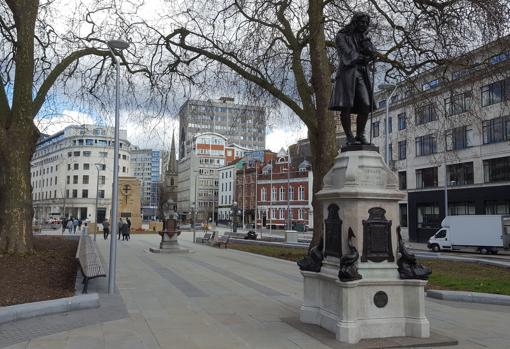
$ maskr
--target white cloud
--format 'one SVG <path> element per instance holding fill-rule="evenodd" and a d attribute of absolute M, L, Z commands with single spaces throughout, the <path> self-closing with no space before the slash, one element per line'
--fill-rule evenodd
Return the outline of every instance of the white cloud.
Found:
<path fill-rule="evenodd" d="M 266 148 L 267 148 L 277 153 L 282 147 L 286 149 L 289 146 L 297 142 L 298 140 L 303 139 L 308 137 L 307 133 L 308 131 L 305 125 L 301 124 L 299 129 L 291 129 L 291 130 L 280 128 L 271 130 L 266 136 Z"/>
<path fill-rule="evenodd" d="M 56 133 L 62 130 L 66 127 L 72 125 L 93 124 L 97 123 L 96 122 L 95 118 L 89 114 L 71 110 L 65 110 L 61 113 L 55 114 L 48 114 L 36 119 L 35 123 L 41 133 L 49 134 L 51 135 Z"/>

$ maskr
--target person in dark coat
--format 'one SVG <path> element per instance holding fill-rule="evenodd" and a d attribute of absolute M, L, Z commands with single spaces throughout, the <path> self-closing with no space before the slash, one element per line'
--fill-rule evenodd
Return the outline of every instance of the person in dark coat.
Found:
<path fill-rule="evenodd" d="M 367 35 L 367 31 L 370 23 L 370 17 L 364 13 L 355 13 L 352 18 L 349 24 L 347 25 L 338 32 L 335 39 L 339 63 L 335 78 L 329 109 L 341 112 L 341 123 L 347 138 L 347 144 L 368 144 L 364 134 L 365 127 L 368 119 L 369 114 L 374 105 L 373 96 L 369 74 L 368 63 L 375 58 L 376 50 Z M 357 114 L 357 134 L 355 139 L 351 129 L 351 113 Z"/>
<path fill-rule="evenodd" d="M 124 222 L 123 223 L 121 230 L 122 236 L 122 240 L 128 241 L 129 239 L 129 227 L 128 223 Z"/>

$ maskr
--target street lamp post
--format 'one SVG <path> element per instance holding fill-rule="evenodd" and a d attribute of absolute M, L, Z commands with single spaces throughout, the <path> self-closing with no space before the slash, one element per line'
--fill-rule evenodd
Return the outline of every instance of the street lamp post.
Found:
<path fill-rule="evenodd" d="M 196 232 L 195 227 L 195 205 L 193 204 L 191 205 L 192 215 L 192 224 L 193 240 L 193 244 L 195 241 Z"/>
<path fill-rule="evenodd" d="M 386 164 L 388 164 L 390 159 L 389 154 L 389 144 L 388 140 L 389 134 L 389 106 L 392 98 L 397 88 L 397 86 L 393 84 L 381 84 L 377 87 L 382 90 L 387 90 L 385 91 L 391 90 L 391 92 L 389 96 L 386 101 L 386 105 L 385 126 L 385 160 Z"/>
<path fill-rule="evenodd" d="M 290 205 L 290 196 L 289 198 L 290 190 L 290 173 L 291 165 L 290 146 L 288 149 L 288 157 L 287 162 L 288 160 L 287 179 L 287 226 L 287 230 L 291 230 L 292 228 L 291 216 Z"/>
<path fill-rule="evenodd" d="M 98 228 L 98 209 L 99 189 L 99 174 L 100 170 L 103 166 L 103 164 L 95 163 L 95 166 L 97 170 L 96 188 L 96 192 L 95 211 L 95 220 L 96 226 L 94 232 L 94 241 L 96 241 L 96 236 Z"/>
<path fill-rule="evenodd" d="M 116 55 L 116 51 L 120 51 L 129 47 L 127 42 L 120 40 L 112 40 L 107 43 L 109 49 L 116 64 L 116 77 L 115 110 L 115 121 L 114 144 L 114 160 L 113 177 L 112 200 L 112 237 L 110 240 L 110 256 L 109 267 L 108 290 L 108 294 L 114 294 L 115 290 L 116 268 L 116 257 L 117 239 L 113 238 L 118 230 L 118 220 L 117 216 L 118 208 L 118 195 L 119 151 L 119 126 L 120 120 L 119 111 L 120 77 L 120 63 Z"/>

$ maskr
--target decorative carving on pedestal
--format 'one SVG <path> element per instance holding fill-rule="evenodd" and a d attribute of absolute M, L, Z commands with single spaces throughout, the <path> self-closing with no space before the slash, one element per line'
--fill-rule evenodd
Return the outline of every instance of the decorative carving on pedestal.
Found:
<path fill-rule="evenodd" d="M 397 229 L 398 245 L 398 250 L 401 255 L 397 262 L 398 267 L 398 271 L 401 279 L 416 279 L 427 280 L 429 276 L 432 272 L 431 268 L 422 265 L 417 263 L 415 255 L 409 252 L 406 248 L 400 233 L 400 225 Z"/>
<path fill-rule="evenodd" d="M 381 262 L 385 260 L 389 262 L 394 262 L 395 259 L 393 254 L 391 236 L 391 226 L 392 222 L 387 220 L 385 216 L 386 210 L 380 207 L 374 207 L 368 210 L 369 218 L 362 221 L 363 227 L 363 254 L 361 260 L 363 262 L 371 261 L 376 262 Z"/>
<path fill-rule="evenodd" d="M 325 248 L 324 257 L 329 256 L 333 256 L 339 258 L 341 257 L 342 253 L 341 235 L 342 221 L 339 216 L 339 207 L 335 204 L 330 204 L 328 207 L 328 216 L 325 222 Z"/>
<path fill-rule="evenodd" d="M 310 250 L 309 254 L 302 259 L 297 261 L 297 263 L 300 269 L 301 270 L 305 271 L 320 272 L 322 266 L 323 254 L 322 252 L 323 248 L 323 239 L 321 238 L 319 245 L 315 246 Z"/>
<path fill-rule="evenodd" d="M 356 263 L 359 257 L 359 253 L 351 240 L 356 237 L 355 236 L 351 227 L 349 227 L 348 232 L 348 242 L 347 242 L 350 252 L 350 253 L 342 256 L 340 260 L 340 268 L 338 276 L 341 282 L 345 282 L 357 280 L 362 279 L 362 276 L 358 273 L 358 269 Z"/>

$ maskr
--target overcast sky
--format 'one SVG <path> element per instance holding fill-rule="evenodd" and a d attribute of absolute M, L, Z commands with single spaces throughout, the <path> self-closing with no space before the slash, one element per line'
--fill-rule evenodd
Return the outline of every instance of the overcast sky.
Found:
<path fill-rule="evenodd" d="M 126 129 L 128 134 L 128 139 L 133 145 L 137 145 L 141 148 L 150 148 L 166 150 L 170 149 L 172 133 L 175 129 L 176 144 L 178 141 L 178 121 L 174 118 L 159 118 L 156 120 L 133 121 L 129 118 L 125 116 L 121 116 L 121 129 Z M 53 115 L 36 122 L 40 131 L 50 135 L 58 132 L 71 125 L 92 124 L 97 124 L 105 126 L 114 126 L 113 118 L 98 118 L 86 113 L 72 110 L 65 110 L 59 115 Z M 294 122 L 286 122 L 285 125 L 267 127 L 266 132 L 266 148 L 278 153 L 282 147 L 285 148 L 299 140 L 307 137 L 307 128 L 296 116 Z"/>

